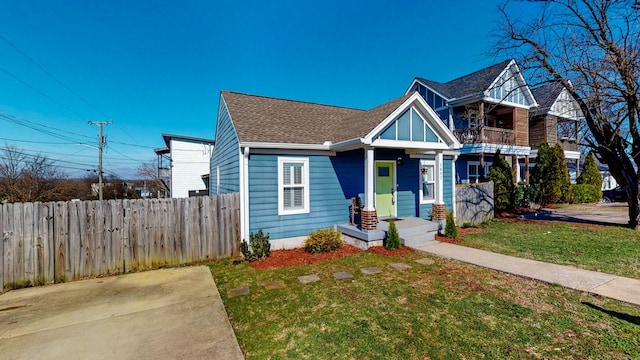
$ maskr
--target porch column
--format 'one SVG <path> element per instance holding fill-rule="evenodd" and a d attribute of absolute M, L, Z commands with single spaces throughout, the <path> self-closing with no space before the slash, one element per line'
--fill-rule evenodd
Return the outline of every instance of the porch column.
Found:
<path fill-rule="evenodd" d="M 437 187 L 435 203 L 438 204 L 444 204 L 443 197 L 444 199 L 444 194 L 443 190 L 444 186 L 443 177 L 443 156 L 442 152 L 436 152 L 436 171 L 437 181 L 438 187 Z"/>
<path fill-rule="evenodd" d="M 529 155 L 525 155 L 525 178 L 524 180 L 525 184 L 529 184 Z"/>
<path fill-rule="evenodd" d="M 520 177 L 520 173 L 518 156 L 514 154 L 512 158 L 513 179 L 515 185 L 516 184 L 517 184 Z"/>
<path fill-rule="evenodd" d="M 435 203 L 432 206 L 432 220 L 440 223 L 440 231 L 444 228 L 446 217 L 446 206 L 444 202 L 444 195 L 443 191 L 444 187 L 443 166 L 443 155 L 441 151 L 436 154 L 436 166 L 437 186 Z"/>
<path fill-rule="evenodd" d="M 365 148 L 364 160 L 365 164 L 364 169 L 364 208 L 361 214 L 361 229 L 366 230 L 377 230 L 377 214 L 374 205 L 374 199 L 375 195 L 374 188 L 375 173 L 374 150 L 373 148 Z"/>

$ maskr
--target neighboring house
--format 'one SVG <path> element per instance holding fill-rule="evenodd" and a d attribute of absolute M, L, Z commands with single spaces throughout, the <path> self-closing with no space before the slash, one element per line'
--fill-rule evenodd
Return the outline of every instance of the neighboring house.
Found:
<path fill-rule="evenodd" d="M 214 147 L 215 140 L 168 134 L 162 134 L 166 147 L 155 149 L 155 151 L 158 156 L 158 175 L 169 191 L 169 197 L 174 198 L 179 198 L 202 195 L 207 192 L 208 186 L 208 181 L 203 181 L 203 176 L 209 175 L 209 168 L 210 160 Z"/>
<path fill-rule="evenodd" d="M 514 60 L 508 60 L 444 83 L 415 77 L 406 93 L 417 91 L 437 113 L 442 121 L 453 131 L 462 145 L 461 154 L 456 163 L 456 178 L 459 183 L 476 183 L 481 181 L 487 173 L 497 149 L 505 156 L 515 170 L 514 181 L 527 181 L 528 175 L 530 150 L 529 141 L 529 109 L 538 105 Z"/>
<path fill-rule="evenodd" d="M 529 126 L 529 138 L 531 149 L 531 158 L 536 158 L 539 145 L 545 142 L 551 146 L 560 144 L 569 165 L 572 183 L 574 182 L 579 174 L 580 153 L 578 146 L 578 130 L 582 115 L 578 105 L 561 83 L 554 82 L 531 90 L 539 106 L 531 110 Z"/>
<path fill-rule="evenodd" d="M 399 217 L 427 218 L 444 216 L 444 210 L 454 211 L 455 195 L 454 165 L 460 143 L 418 93 L 413 92 L 367 111 L 223 91 L 220 96 L 216 133 L 216 146 L 211 160 L 210 187 L 212 194 L 240 192 L 241 224 L 241 238 L 248 240 L 250 234 L 262 229 L 284 246 L 300 246 L 306 235 L 315 230 L 349 223 L 352 198 L 360 198 L 364 206 L 361 213 L 361 231 L 365 234 L 378 231 L 378 218 Z"/>

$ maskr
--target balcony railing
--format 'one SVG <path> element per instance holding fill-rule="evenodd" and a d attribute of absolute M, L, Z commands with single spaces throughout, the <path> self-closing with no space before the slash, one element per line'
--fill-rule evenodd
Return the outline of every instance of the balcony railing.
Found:
<path fill-rule="evenodd" d="M 458 139 L 463 144 L 490 143 L 509 145 L 515 145 L 515 130 L 484 126 L 482 127 L 469 128 L 453 130 Z"/>
<path fill-rule="evenodd" d="M 559 138 L 558 141 L 564 151 L 578 151 L 578 146 L 577 139 L 565 138 Z"/>

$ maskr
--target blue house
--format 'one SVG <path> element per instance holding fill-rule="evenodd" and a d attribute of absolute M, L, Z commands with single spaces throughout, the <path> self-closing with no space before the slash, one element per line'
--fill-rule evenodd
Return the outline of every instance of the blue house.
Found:
<path fill-rule="evenodd" d="M 418 92 L 436 112 L 440 118 L 455 135 L 462 145 L 461 154 L 456 163 L 456 178 L 459 183 L 476 183 L 481 181 L 487 173 L 497 149 L 505 156 L 515 170 L 514 182 L 526 182 L 528 178 L 531 149 L 529 141 L 529 111 L 538 105 L 533 95 L 514 60 L 507 60 L 447 82 L 439 82 L 418 77 L 413 80 L 406 93 Z"/>
<path fill-rule="evenodd" d="M 369 110 L 363 110 L 222 91 L 220 95 L 216 134 L 216 146 L 211 160 L 210 187 L 212 195 L 239 191 L 241 204 L 241 237 L 248 240 L 249 234 L 262 230 L 269 233 L 275 248 L 300 246 L 309 233 L 318 229 L 340 226 L 349 232 L 352 198 L 360 198 L 362 205 L 360 222 L 352 235 L 368 241 L 379 235 L 384 218 L 443 219 L 446 210 L 455 211 L 455 162 L 461 144 L 419 93 L 413 92 Z"/>

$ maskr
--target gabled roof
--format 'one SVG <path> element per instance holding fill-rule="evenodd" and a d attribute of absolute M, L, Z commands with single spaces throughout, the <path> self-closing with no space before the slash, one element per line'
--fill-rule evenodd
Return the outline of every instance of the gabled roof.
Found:
<path fill-rule="evenodd" d="M 564 88 L 562 84 L 558 82 L 553 82 L 533 89 L 532 88 L 532 92 L 539 106 L 536 108 L 535 112 L 540 112 L 547 111 L 551 108 L 558 98 Z"/>
<path fill-rule="evenodd" d="M 482 93 L 490 87 L 496 79 L 513 60 L 506 60 L 499 63 L 458 78 L 445 83 L 438 82 L 418 77 L 415 79 L 418 81 L 447 97 L 449 99 L 459 98 L 475 94 Z"/>
<path fill-rule="evenodd" d="M 391 101 L 367 111 L 348 108 L 245 94 L 228 91 L 222 91 L 222 96 L 232 118 L 240 143 L 249 143 L 315 144 L 320 145 L 328 141 L 335 143 L 363 137 L 380 123 L 411 95 L 407 95 Z"/>
<path fill-rule="evenodd" d="M 579 107 L 579 106 L 560 82 L 551 82 L 531 90 L 537 100 L 538 106 L 530 110 L 530 114 L 534 116 L 539 115 L 544 115 L 548 114 L 557 116 L 568 119 L 577 120 L 583 116 Z"/>
<path fill-rule="evenodd" d="M 283 143 L 308 144 L 321 144 L 327 141 L 331 141 L 330 137 L 336 123 L 343 119 L 363 112 L 362 110 L 318 104 L 314 103 L 289 100 L 225 91 L 221 91 L 222 97 L 232 118 L 240 142 Z"/>

